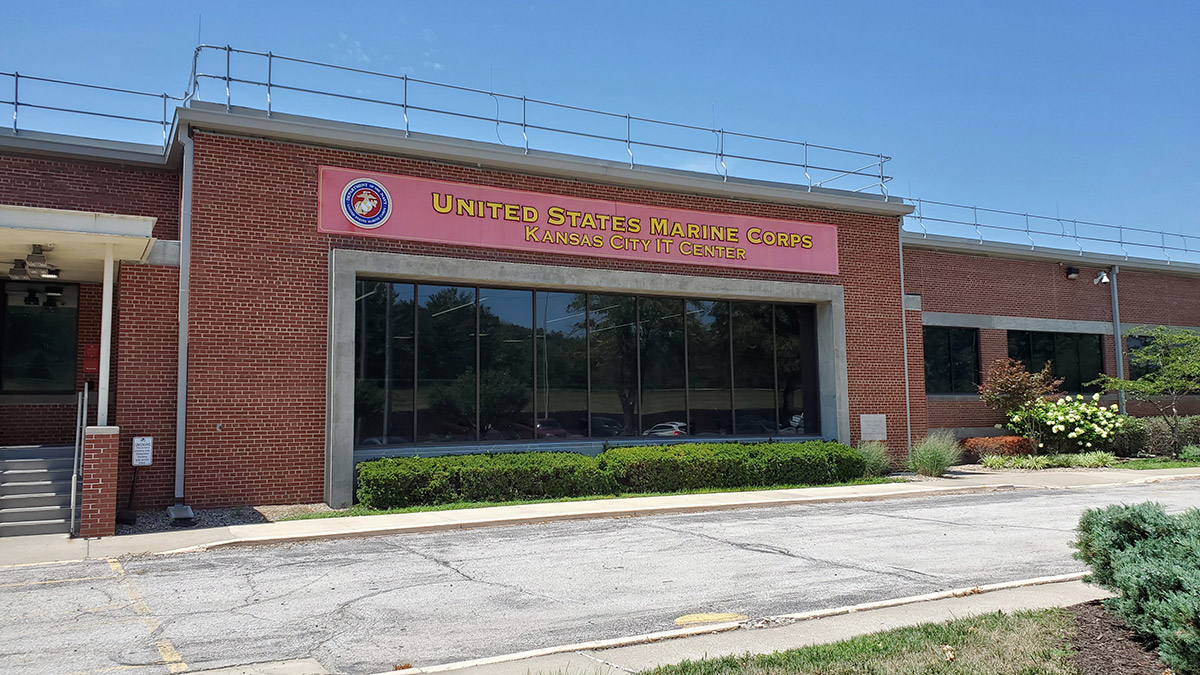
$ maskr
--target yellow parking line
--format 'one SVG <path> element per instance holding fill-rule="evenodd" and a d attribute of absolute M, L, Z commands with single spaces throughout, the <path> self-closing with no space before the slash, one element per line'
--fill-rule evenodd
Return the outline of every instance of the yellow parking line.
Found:
<path fill-rule="evenodd" d="M 143 596 L 134 585 L 118 559 L 110 557 L 107 561 L 110 567 L 122 580 L 122 585 L 131 601 L 135 612 L 143 619 L 147 629 L 152 635 L 161 628 L 161 624 L 148 606 Z M 187 671 L 189 667 L 183 660 L 177 649 L 169 639 L 165 638 L 154 643 L 158 652 L 171 673 L 179 673 Z"/>
<path fill-rule="evenodd" d="M 0 584 L 0 588 L 12 588 L 43 585 L 66 583 L 87 581 L 117 578 L 117 575 L 110 575 L 108 576 L 98 576 L 60 579 L 25 582 L 6 584 Z"/>

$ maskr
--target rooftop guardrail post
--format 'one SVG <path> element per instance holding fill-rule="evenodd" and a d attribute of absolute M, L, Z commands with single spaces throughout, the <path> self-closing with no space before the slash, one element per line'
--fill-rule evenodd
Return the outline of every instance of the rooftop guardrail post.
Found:
<path fill-rule="evenodd" d="M 809 171 L 809 163 L 808 159 L 809 147 L 808 142 L 803 142 L 803 157 L 804 173 L 806 177 L 808 185 L 807 184 L 807 189 L 810 193 L 813 187 L 812 178 Z"/>
<path fill-rule="evenodd" d="M 168 106 L 167 102 L 168 98 L 165 92 L 161 95 L 163 104 L 162 115 L 162 128 L 163 146 L 166 147 L 167 143 L 167 110 Z"/>
<path fill-rule="evenodd" d="M 409 79 L 406 74 L 403 77 L 403 101 L 402 108 L 405 127 L 405 136 L 407 139 L 410 135 L 408 111 L 408 87 Z"/>
<path fill-rule="evenodd" d="M 634 164 L 633 153 L 631 147 L 631 118 L 630 114 L 626 114 L 627 128 L 627 138 L 626 136 L 627 144 L 627 150 L 630 160 L 630 169 L 634 168 Z"/>
<path fill-rule="evenodd" d="M 878 157 L 880 161 L 878 165 L 879 169 L 880 187 L 882 195 L 887 199 L 888 195 L 886 184 L 884 169 L 884 165 L 885 161 L 884 157 L 881 153 Z"/>
<path fill-rule="evenodd" d="M 267 80 L 266 87 L 267 109 L 267 117 L 272 118 L 272 98 L 271 100 L 272 79 L 273 53 L 269 51 L 267 54 L 268 64 Z"/>
<path fill-rule="evenodd" d="M 19 72 L 14 72 L 14 87 L 13 110 L 12 127 L 14 135 L 17 133 L 18 119 L 19 95 Z"/>
<path fill-rule="evenodd" d="M 522 131 L 524 142 L 524 154 L 529 155 L 529 141 L 527 131 L 527 98 L 523 94 L 522 99 Z"/>
<path fill-rule="evenodd" d="M 226 112 L 230 112 L 231 108 L 231 93 L 230 89 L 231 75 L 231 46 L 227 45 L 225 49 L 227 57 L 226 62 L 226 68 L 225 85 L 227 102 L 226 105 Z"/>

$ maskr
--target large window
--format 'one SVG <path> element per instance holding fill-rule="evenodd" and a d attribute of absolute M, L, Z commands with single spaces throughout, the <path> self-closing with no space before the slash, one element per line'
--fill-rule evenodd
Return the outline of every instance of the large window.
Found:
<path fill-rule="evenodd" d="M 1099 377 L 1103 367 L 1101 336 L 1091 334 L 1040 332 L 1028 331 L 1008 331 L 1008 348 L 1010 357 L 1023 363 L 1029 371 L 1041 370 L 1049 362 L 1054 376 L 1063 379 L 1062 390 L 1073 393 L 1098 391 L 1098 388 L 1086 385 Z"/>
<path fill-rule="evenodd" d="M 973 328 L 962 328 L 939 326 L 925 326 L 923 330 L 926 394 L 975 394 L 980 381 L 978 330 Z"/>
<path fill-rule="evenodd" d="M 361 280 L 357 284 L 355 439 L 360 447 L 473 442 L 545 442 L 553 440 L 649 436 L 764 436 L 820 434 L 814 313 L 812 306 L 422 284 Z"/>
<path fill-rule="evenodd" d="M 0 337 L 0 390 L 7 393 L 61 393 L 74 391 L 76 382 L 78 326 L 78 287 L 73 285 L 5 282 L 3 286 L 4 314 Z"/>

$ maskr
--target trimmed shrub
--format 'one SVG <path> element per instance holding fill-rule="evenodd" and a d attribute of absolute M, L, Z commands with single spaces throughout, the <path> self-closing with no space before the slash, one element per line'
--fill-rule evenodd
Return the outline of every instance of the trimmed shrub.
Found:
<path fill-rule="evenodd" d="M 1175 456 L 1174 437 L 1166 418 L 1157 416 L 1151 417 L 1138 418 L 1146 431 L 1146 435 L 1143 440 L 1141 452 L 1156 456 Z M 1179 425 L 1179 435 L 1184 445 L 1200 444 L 1200 416 L 1190 416 L 1180 418 Z"/>
<path fill-rule="evenodd" d="M 1114 436 L 1110 447 L 1111 451 L 1119 457 L 1135 457 L 1146 452 L 1149 435 L 1144 418 L 1126 417 L 1123 425 Z"/>
<path fill-rule="evenodd" d="M 937 477 L 943 475 L 949 468 L 957 462 L 961 454 L 961 448 L 952 433 L 947 431 L 932 433 L 912 447 L 909 457 L 908 465 L 910 470 L 922 475 Z"/>
<path fill-rule="evenodd" d="M 863 458 L 865 463 L 864 476 L 877 477 L 888 476 L 892 471 L 891 462 L 887 453 L 887 447 L 882 441 L 863 441 L 855 448 Z"/>
<path fill-rule="evenodd" d="M 611 473 L 622 489 L 631 492 L 671 492 L 689 489 L 836 483 L 863 477 L 866 462 L 860 453 L 836 442 L 811 441 L 800 443 L 772 442 L 748 444 L 738 443 L 691 443 L 657 446 L 630 446 L 610 448 L 598 457 L 601 468 Z"/>
<path fill-rule="evenodd" d="M 1021 436 L 994 436 L 992 437 L 977 437 L 965 439 L 962 444 L 966 452 L 980 459 L 990 456 L 1012 456 L 1033 454 L 1034 450 L 1033 442 L 1029 439 Z"/>
<path fill-rule="evenodd" d="M 358 464 L 358 501 L 366 507 L 380 509 L 459 502 L 483 501 L 489 502 L 611 494 L 618 492 L 611 475 L 601 470 L 595 458 L 575 453 L 561 452 L 525 452 L 416 458 L 412 457 L 381 459 Z"/>
<path fill-rule="evenodd" d="M 1190 445 L 1183 448 L 1180 453 L 1180 459 L 1187 461 L 1200 462 L 1200 445 Z"/>
<path fill-rule="evenodd" d="M 1149 502 L 1132 506 L 1118 505 L 1085 511 L 1079 523 L 1075 557 L 1090 566 L 1093 572 L 1087 580 L 1119 594 L 1105 605 L 1136 630 L 1155 639 L 1164 662 L 1178 675 L 1200 675 L 1200 509 L 1193 509 L 1179 515 L 1168 515 L 1161 505 Z"/>

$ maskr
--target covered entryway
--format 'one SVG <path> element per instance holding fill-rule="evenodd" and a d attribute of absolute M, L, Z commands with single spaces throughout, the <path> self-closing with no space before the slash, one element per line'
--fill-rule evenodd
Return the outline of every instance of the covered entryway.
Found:
<path fill-rule="evenodd" d="M 103 478 L 104 499 L 115 498 L 117 430 L 110 423 L 114 295 L 116 291 L 116 265 L 121 261 L 146 261 L 152 247 L 154 218 L 0 205 L 0 289 L 3 301 L 0 323 L 0 536 L 70 531 L 76 502 L 89 503 L 88 486 L 99 489 Z M 84 440 L 100 431 L 103 442 L 90 444 L 111 454 L 111 478 L 82 472 Z M 79 393 L 86 389 L 90 394 L 81 414 Z M 72 487 L 82 491 L 82 500 L 72 499 Z"/>

